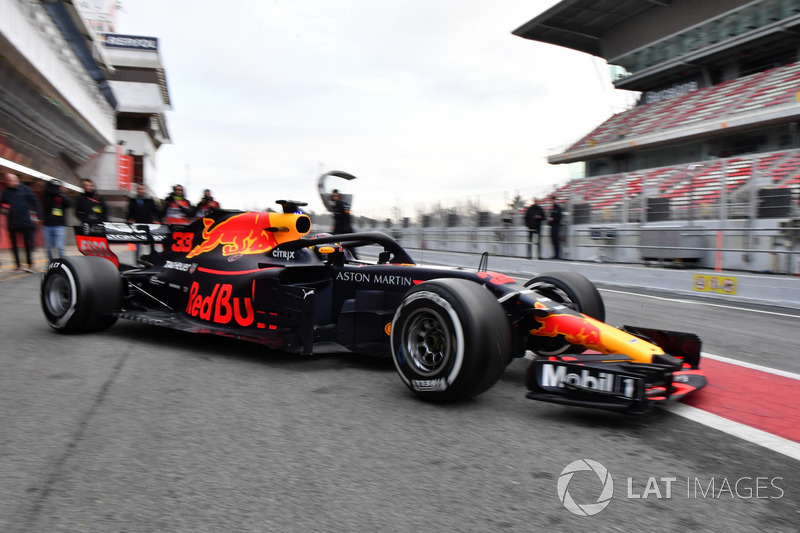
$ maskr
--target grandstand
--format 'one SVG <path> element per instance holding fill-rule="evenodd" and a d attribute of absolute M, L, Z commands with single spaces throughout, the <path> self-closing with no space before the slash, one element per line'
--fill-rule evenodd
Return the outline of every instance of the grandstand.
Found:
<path fill-rule="evenodd" d="M 782 230 L 800 216 L 800 55 L 800 0 L 703 0 L 564 0 L 513 31 L 515 35 L 604 58 L 617 74 L 613 82 L 616 89 L 639 92 L 637 105 L 612 116 L 579 139 L 547 158 L 551 164 L 584 164 L 586 174 L 557 189 L 556 196 L 569 206 L 575 239 L 580 244 L 582 231 L 597 223 L 625 231 L 639 230 L 640 247 L 646 248 L 647 236 L 666 223 L 675 228 L 706 229 L 708 234 L 721 227 L 726 233 L 726 250 L 739 248 L 738 242 L 761 243 L 763 254 L 726 253 L 727 265 L 748 270 L 765 270 L 777 249 L 790 253 L 789 271 L 797 272 L 798 238 Z M 713 253 L 697 254 L 699 263 L 713 263 Z M 573 247 L 573 259 L 584 259 L 588 252 Z M 647 254 L 630 253 L 627 260 L 636 261 Z"/>

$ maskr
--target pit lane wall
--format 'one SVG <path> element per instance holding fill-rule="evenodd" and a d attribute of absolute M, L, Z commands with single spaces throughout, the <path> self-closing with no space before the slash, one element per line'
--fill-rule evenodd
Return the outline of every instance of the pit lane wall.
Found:
<path fill-rule="evenodd" d="M 800 277 L 795 276 L 749 273 L 728 270 L 719 272 L 709 269 L 685 268 L 681 269 L 642 265 L 630 265 L 564 260 L 531 260 L 526 258 L 490 255 L 487 269 L 505 273 L 522 282 L 544 272 L 563 270 L 579 273 L 603 288 L 610 288 L 642 290 L 673 296 L 681 295 L 706 299 L 719 303 L 766 305 L 800 310 Z M 420 264 L 432 264 L 469 267 L 477 267 L 480 259 L 480 254 L 407 248 L 412 257 Z"/>
<path fill-rule="evenodd" d="M 477 267 L 482 252 L 489 252 L 489 269 L 505 273 L 524 281 L 538 273 L 556 270 L 568 270 L 582 274 L 602 287 L 638 289 L 712 299 L 718 301 L 742 304 L 772 305 L 800 310 L 800 241 L 795 221 L 764 219 L 751 222 L 747 220 L 727 220 L 722 227 L 718 221 L 600 226 L 578 225 L 564 227 L 563 260 L 528 259 L 528 229 L 518 226 L 486 228 L 455 227 L 447 228 L 375 228 L 390 234 L 404 246 L 419 263 Z M 550 258 L 553 254 L 548 227 L 543 229 L 541 258 Z"/>
<path fill-rule="evenodd" d="M 754 221 L 746 220 L 671 222 L 643 224 L 573 225 L 562 227 L 562 258 L 566 260 L 633 265 L 669 266 L 791 275 L 800 275 L 800 221 L 788 219 L 758 219 Z M 528 229 L 517 225 L 502 227 L 438 227 L 374 228 L 390 234 L 406 248 L 480 254 L 485 251 L 492 255 L 519 258 L 529 258 Z M 541 237 L 541 257 L 548 258 L 554 256 L 549 227 L 544 227 Z"/>
<path fill-rule="evenodd" d="M 388 233 L 405 247 L 418 262 L 456 266 L 477 267 L 482 252 L 490 253 L 489 268 L 525 280 L 545 271 L 568 270 L 582 274 L 600 286 L 654 291 L 672 295 L 679 294 L 741 304 L 771 305 L 800 310 L 800 220 L 764 219 L 674 221 L 645 224 L 571 225 L 564 226 L 563 261 L 528 259 L 528 229 L 517 224 L 489 227 L 422 227 L 411 225 L 397 225 L 388 220 L 381 224 L 371 224 L 365 218 L 357 221 L 356 230 L 374 230 Z M 541 258 L 553 256 L 549 226 L 543 228 Z M 327 231 L 324 223 L 316 229 Z"/>

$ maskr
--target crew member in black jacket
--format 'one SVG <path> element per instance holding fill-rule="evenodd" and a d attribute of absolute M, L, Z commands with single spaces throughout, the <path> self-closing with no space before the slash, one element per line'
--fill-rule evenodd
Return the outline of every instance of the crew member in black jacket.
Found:
<path fill-rule="evenodd" d="M 127 219 L 130 224 L 151 224 L 157 221 L 160 222 L 160 214 L 154 200 L 147 195 L 146 187 L 140 183 L 137 187 L 137 195 L 130 199 L 128 208 Z M 137 261 L 142 254 L 143 244 L 136 244 L 136 255 Z"/>
<path fill-rule="evenodd" d="M 11 245 L 16 264 L 16 271 L 22 271 L 17 242 L 17 237 L 21 234 L 23 239 L 28 267 L 25 271 L 34 273 L 32 258 L 32 252 L 36 227 L 36 220 L 39 216 L 39 205 L 35 195 L 25 184 L 20 183 L 18 175 L 8 172 L 4 175 L 7 186 L 0 197 L 0 213 L 7 215 L 7 226 L 9 233 Z"/>
<path fill-rule="evenodd" d="M 537 251 L 536 258 L 541 260 L 541 224 L 545 217 L 544 209 L 537 203 L 537 199 L 533 197 L 531 205 L 527 209 L 525 215 L 525 223 L 528 230 L 528 258 L 533 260 L 532 247 L 532 240 L 536 235 L 536 247 Z"/>
<path fill-rule="evenodd" d="M 548 220 L 551 230 L 551 237 L 554 253 L 553 259 L 561 259 L 561 229 L 563 213 L 563 209 L 554 196 L 551 196 L 552 206 L 548 215 Z"/>
<path fill-rule="evenodd" d="M 82 183 L 85 193 L 78 197 L 76 204 L 76 216 L 82 223 L 97 224 L 107 221 L 107 208 L 104 198 L 95 191 L 94 182 L 90 179 L 83 179 Z"/>
<path fill-rule="evenodd" d="M 147 195 L 146 188 L 143 184 L 138 184 L 137 189 L 137 195 L 130 199 L 128 208 L 127 219 L 129 223 L 134 223 L 151 224 L 160 221 L 159 211 L 153 199 Z"/>

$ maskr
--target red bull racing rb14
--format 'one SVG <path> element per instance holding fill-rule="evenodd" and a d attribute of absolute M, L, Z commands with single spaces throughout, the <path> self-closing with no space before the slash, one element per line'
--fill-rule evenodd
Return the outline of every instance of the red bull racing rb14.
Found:
<path fill-rule="evenodd" d="M 391 357 L 402 382 L 418 397 L 431 402 L 460 401 L 491 389 L 513 358 L 533 358 L 526 377 L 529 399 L 639 414 L 656 404 L 676 400 L 706 384 L 700 367 L 700 339 L 692 334 L 628 326 L 618 328 L 605 324 L 605 307 L 597 288 L 585 278 L 572 272 L 546 272 L 523 283 L 488 269 L 486 253 L 476 268 L 451 268 L 418 265 L 397 241 L 380 232 L 310 235 L 312 224 L 308 216 L 298 212 L 302 203 L 285 201 L 283 213 L 218 210 L 185 226 L 106 223 L 75 228 L 80 256 L 55 259 L 49 264 L 41 283 L 41 303 L 45 317 L 54 330 L 63 333 L 91 332 L 107 328 L 120 318 L 191 332 L 222 335 L 257 342 L 270 348 L 310 355 L 320 343 L 334 343 L 351 352 Z M 111 245 L 131 242 L 147 248 L 134 265 L 121 264 Z"/>

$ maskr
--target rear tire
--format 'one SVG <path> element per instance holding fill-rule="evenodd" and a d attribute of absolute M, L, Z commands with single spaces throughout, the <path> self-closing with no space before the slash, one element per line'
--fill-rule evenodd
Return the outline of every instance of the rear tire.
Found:
<path fill-rule="evenodd" d="M 122 297 L 122 281 L 119 271 L 109 260 L 97 257 L 79 256 L 55 259 L 51 262 L 42 280 L 40 296 L 43 313 L 51 327 L 62 333 L 78 333 L 104 330 L 115 323 L 117 318 L 108 314 L 119 308 Z"/>
<path fill-rule="evenodd" d="M 474 282 L 462 279 L 442 279 L 422 283 L 411 290 L 396 311 L 391 328 L 391 344 L 393 361 L 403 382 L 421 399 L 434 402 L 460 401 L 473 397 L 489 389 L 502 375 L 511 346 L 510 328 L 504 310 L 490 291 Z"/>
<path fill-rule="evenodd" d="M 579 312 L 603 322 L 605 321 L 605 309 L 602 297 L 593 283 L 582 275 L 568 271 L 556 271 L 539 275 L 525 283 L 525 287 L 533 290 L 542 295 Z M 567 353 L 582 353 L 586 351 L 585 347 L 568 343 L 560 336 L 553 338 L 529 336 L 528 348 L 540 355 L 549 356 Z"/>

